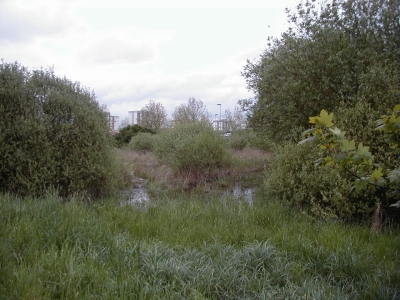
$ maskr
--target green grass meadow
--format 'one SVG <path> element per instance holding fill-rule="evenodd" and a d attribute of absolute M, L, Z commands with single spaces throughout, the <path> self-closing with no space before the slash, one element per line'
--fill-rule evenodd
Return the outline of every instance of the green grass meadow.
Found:
<path fill-rule="evenodd" d="M 371 233 L 368 227 L 344 225 L 334 221 L 326 222 L 319 221 L 297 211 L 285 208 L 276 201 L 266 201 L 261 191 L 252 205 L 234 198 L 198 195 L 179 195 L 131 206 L 122 206 L 115 200 L 86 203 L 74 198 L 67 203 L 52 195 L 39 199 L 22 199 L 7 195 L 0 196 L 1 215 L 0 220 L 0 270 L 0 299 L 368 299 L 398 299 L 400 291 L 399 257 L 400 240 L 398 231 L 388 231 L 378 234 Z"/>

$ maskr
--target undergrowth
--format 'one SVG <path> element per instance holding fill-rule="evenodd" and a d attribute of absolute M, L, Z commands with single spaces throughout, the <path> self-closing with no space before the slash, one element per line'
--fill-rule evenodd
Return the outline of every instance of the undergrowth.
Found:
<path fill-rule="evenodd" d="M 0 196 L 1 215 L 0 222 L 0 299 L 143 299 L 395 299 L 400 290 L 399 261 L 399 232 L 385 232 L 378 235 L 361 226 L 344 226 L 336 222 L 320 222 L 294 210 L 288 210 L 275 201 L 258 201 L 265 196 L 261 191 L 252 206 L 236 199 L 193 195 L 183 198 L 181 194 L 171 198 L 160 198 L 149 203 L 132 206 L 121 206 L 119 202 L 110 200 L 93 203 L 85 203 L 76 198 L 66 203 L 51 194 L 41 199 L 22 199 L 7 195 Z"/>

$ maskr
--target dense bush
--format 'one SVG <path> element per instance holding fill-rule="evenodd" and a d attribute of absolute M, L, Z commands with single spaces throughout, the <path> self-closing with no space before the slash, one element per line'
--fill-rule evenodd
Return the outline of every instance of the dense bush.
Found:
<path fill-rule="evenodd" d="M 243 129 L 239 130 L 235 130 L 229 138 L 228 142 L 230 147 L 231 148 L 235 150 L 241 150 L 245 148 L 250 142 L 251 138 L 249 131 L 245 130 L 246 129 Z"/>
<path fill-rule="evenodd" d="M 129 143 L 129 149 L 136 151 L 143 152 L 150 152 L 154 150 L 157 140 L 157 136 L 151 133 L 144 132 L 136 135 L 132 137 L 131 141 Z"/>
<path fill-rule="evenodd" d="M 266 180 L 266 188 L 270 196 L 282 200 L 320 217 L 335 217 L 348 220 L 368 217 L 374 208 L 379 196 L 379 191 L 370 190 L 362 191 L 357 193 L 351 190 L 353 180 L 336 172 L 332 168 L 326 167 L 315 168 L 314 164 L 315 160 L 319 158 L 318 153 L 311 151 L 309 147 L 292 144 L 287 144 L 277 149 L 277 153 L 268 170 L 268 176 Z"/>
<path fill-rule="evenodd" d="M 174 128 L 161 133 L 156 148 L 156 155 L 169 163 L 175 172 L 186 172 L 194 174 L 202 173 L 205 177 L 211 171 L 230 164 L 230 157 L 224 139 L 208 125 L 204 123 L 199 122 L 197 123 L 192 123 L 179 125 Z"/>
<path fill-rule="evenodd" d="M 125 127 L 120 129 L 118 133 L 114 136 L 115 142 L 117 147 L 122 147 L 128 145 L 132 138 L 136 135 L 140 133 L 150 133 L 155 135 L 156 131 L 150 128 L 143 127 L 139 125 L 135 124 L 136 125 L 129 125 Z"/>
<path fill-rule="evenodd" d="M 79 84 L 72 82 L 65 78 L 57 77 L 51 69 L 30 71 L 17 63 L 11 64 L 2 62 L 0 66 L 0 173 L 0 189 L 22 195 L 38 195 L 50 188 L 55 188 L 63 196 L 76 192 L 84 191 L 95 196 L 110 192 L 114 189 L 118 181 L 118 169 L 112 149 L 112 143 L 109 133 L 106 115 L 97 102 L 93 93 Z"/>

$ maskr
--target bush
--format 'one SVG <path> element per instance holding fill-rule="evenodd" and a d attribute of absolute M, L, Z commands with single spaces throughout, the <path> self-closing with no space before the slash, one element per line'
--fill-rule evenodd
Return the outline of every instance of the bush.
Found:
<path fill-rule="evenodd" d="M 74 83 L 65 78 L 56 77 L 53 70 L 36 70 L 31 72 L 17 63 L 11 64 L 2 62 L 0 66 L 0 112 L 1 118 L 0 145 L 0 190 L 25 195 L 39 195 L 51 187 L 57 189 L 62 196 L 84 191 L 91 195 L 96 196 L 111 192 L 119 183 L 118 164 L 114 156 L 106 115 L 99 106 L 93 93 L 78 83 Z"/>
<path fill-rule="evenodd" d="M 229 143 L 228 141 L 230 148 L 231 148 L 235 150 L 241 150 L 245 148 L 250 142 L 251 137 L 250 136 L 250 132 L 246 130 L 237 130 L 233 132 L 229 139 Z"/>
<path fill-rule="evenodd" d="M 133 137 L 140 133 L 148 133 L 155 134 L 156 132 L 155 130 L 148 128 L 135 124 L 136 125 L 129 125 L 125 127 L 120 129 L 118 133 L 114 136 L 115 142 L 117 147 L 121 148 L 122 147 L 128 145 L 132 138 Z"/>
<path fill-rule="evenodd" d="M 208 125 L 203 123 L 191 123 L 179 125 L 173 129 L 167 130 L 161 133 L 156 148 L 156 154 L 158 158 L 167 161 L 175 172 L 185 172 L 192 175 L 196 174 L 205 177 L 210 176 L 212 171 L 224 166 L 230 164 L 230 157 L 224 139 Z"/>
<path fill-rule="evenodd" d="M 351 179 L 341 175 L 331 168 L 327 167 L 322 167 L 316 168 L 314 165 L 315 160 L 320 156 L 315 151 L 311 151 L 307 146 L 299 146 L 295 144 L 287 144 L 277 149 L 275 157 L 271 163 L 268 172 L 268 176 L 265 183 L 269 196 L 285 201 L 292 205 L 300 208 L 313 214 L 324 218 L 328 217 L 332 217 L 350 220 L 356 218 L 363 218 L 368 217 L 373 210 L 377 199 L 376 191 L 364 191 L 357 193 L 351 191 L 352 181 Z"/>
<path fill-rule="evenodd" d="M 129 143 L 128 147 L 132 150 L 140 152 L 149 152 L 154 151 L 157 140 L 157 136 L 153 134 L 144 132 L 145 133 L 140 133 L 134 136 Z"/>

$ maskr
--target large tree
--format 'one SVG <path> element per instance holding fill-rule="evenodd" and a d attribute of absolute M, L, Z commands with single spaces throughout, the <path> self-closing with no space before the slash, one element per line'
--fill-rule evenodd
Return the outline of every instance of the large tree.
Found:
<path fill-rule="evenodd" d="M 190 97 L 187 102 L 188 103 L 183 103 L 176 108 L 172 115 L 174 122 L 179 124 L 199 122 L 203 122 L 210 123 L 210 114 L 207 110 L 205 105 L 200 99 L 198 100 L 192 97 Z"/>
<path fill-rule="evenodd" d="M 336 0 L 316 8 L 313 1 L 305 1 L 298 5 L 296 12 L 287 11 L 290 28 L 278 38 L 270 38 L 268 46 L 258 61 L 252 62 L 248 61 L 243 73 L 249 89 L 256 95 L 252 101 L 243 102 L 251 112 L 249 120 L 250 126 L 270 139 L 277 141 L 284 139 L 296 139 L 299 132 L 307 126 L 308 116 L 316 114 L 322 109 L 334 111 L 340 108 L 351 108 L 362 101 L 376 117 L 399 100 L 399 51 L 400 45 L 399 4 L 398 0 L 378 0 L 374 1 L 356 0 Z M 357 120 L 360 126 L 365 125 Z"/>
<path fill-rule="evenodd" d="M 165 107 L 159 102 L 158 103 L 154 102 L 156 101 L 150 100 L 148 104 L 143 108 L 141 110 L 141 119 L 140 124 L 145 127 L 153 129 L 157 131 L 158 131 L 162 128 L 167 126 L 167 115 Z"/>

